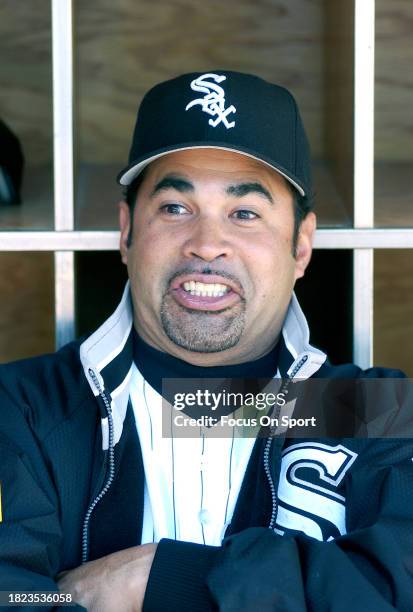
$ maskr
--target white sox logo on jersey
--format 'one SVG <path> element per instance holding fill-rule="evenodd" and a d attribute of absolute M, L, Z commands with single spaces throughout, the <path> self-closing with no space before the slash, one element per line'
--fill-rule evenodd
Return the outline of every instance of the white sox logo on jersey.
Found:
<path fill-rule="evenodd" d="M 207 73 L 191 81 L 191 88 L 193 91 L 205 93 L 205 97 L 195 99 L 186 106 L 185 111 L 187 111 L 195 105 L 200 105 L 202 111 L 216 118 L 208 121 L 209 125 L 215 127 L 222 122 L 227 129 L 235 127 L 235 121 L 229 122 L 227 118 L 231 113 L 236 113 L 236 108 L 232 105 L 225 109 L 225 90 L 218 84 L 226 80 L 226 76 L 222 75 L 218 75 L 211 73 Z"/>
<path fill-rule="evenodd" d="M 340 444 L 333 446 L 315 442 L 305 442 L 289 446 L 283 453 L 278 494 L 279 501 L 276 532 L 284 534 L 284 529 L 301 531 L 310 536 L 319 540 L 329 540 L 346 533 L 345 522 L 345 498 L 335 491 L 348 470 L 357 458 L 357 454 Z"/>

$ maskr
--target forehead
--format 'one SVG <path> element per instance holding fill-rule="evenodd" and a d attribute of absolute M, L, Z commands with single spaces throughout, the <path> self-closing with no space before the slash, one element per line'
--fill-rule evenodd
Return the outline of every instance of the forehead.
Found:
<path fill-rule="evenodd" d="M 210 148 L 194 149 L 174 152 L 167 154 L 151 163 L 147 168 L 145 174 L 145 182 L 156 182 L 168 173 L 176 173 L 195 180 L 220 180 L 224 182 L 240 181 L 244 179 L 260 181 L 273 188 L 290 193 L 291 189 L 282 175 L 267 165 L 251 157 L 236 152 Z"/>

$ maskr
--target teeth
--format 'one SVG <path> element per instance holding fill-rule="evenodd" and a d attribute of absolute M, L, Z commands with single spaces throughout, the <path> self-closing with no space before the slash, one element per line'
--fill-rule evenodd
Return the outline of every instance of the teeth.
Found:
<path fill-rule="evenodd" d="M 224 295 L 231 290 L 229 287 L 223 284 L 218 283 L 208 284 L 193 281 L 183 282 L 183 288 L 192 295 L 206 297 L 220 297 Z"/>

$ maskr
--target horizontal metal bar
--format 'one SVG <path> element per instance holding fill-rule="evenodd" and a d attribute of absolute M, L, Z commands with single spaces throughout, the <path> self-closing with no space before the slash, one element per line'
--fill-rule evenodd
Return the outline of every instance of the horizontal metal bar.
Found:
<path fill-rule="evenodd" d="M 0 232 L 0 251 L 88 251 L 111 250 L 118 250 L 119 246 L 119 231 L 62 231 L 58 232 L 48 231 L 36 231 L 22 232 Z"/>
<path fill-rule="evenodd" d="M 382 229 L 373 229 L 321 229 L 316 232 L 314 243 L 315 249 L 409 249 L 413 248 L 413 229 L 396 228 Z"/>
<path fill-rule="evenodd" d="M 413 228 L 404 229 L 400 228 L 378 229 L 373 228 L 371 229 L 321 229 L 317 231 L 315 238 L 314 247 L 318 249 L 403 249 L 413 248 Z"/>
<path fill-rule="evenodd" d="M 97 251 L 118 250 L 119 240 L 119 231 L 62 231 L 58 232 L 48 231 L 0 231 L 0 251 Z M 413 229 L 399 229 L 395 228 L 383 229 L 352 229 L 319 229 L 316 233 L 314 247 L 318 249 L 406 249 L 413 248 Z"/>

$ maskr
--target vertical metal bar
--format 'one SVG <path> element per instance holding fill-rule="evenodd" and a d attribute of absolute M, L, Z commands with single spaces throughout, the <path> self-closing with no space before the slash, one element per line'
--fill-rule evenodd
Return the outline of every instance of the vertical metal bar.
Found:
<path fill-rule="evenodd" d="M 374 226 L 374 86 L 375 0 L 355 0 L 355 58 L 354 139 L 354 228 L 369 228 Z M 370 249 L 354 249 L 353 272 L 353 355 L 355 363 L 365 368 L 372 364 L 373 356 L 373 270 L 374 251 Z"/>
<path fill-rule="evenodd" d="M 373 227 L 374 219 L 374 82 L 375 75 L 374 66 L 375 24 L 375 0 L 355 0 L 355 70 L 354 129 L 354 227 L 359 228 Z"/>
<path fill-rule="evenodd" d="M 53 93 L 54 156 L 54 180 L 55 230 L 72 230 L 74 225 L 74 208 L 73 204 L 74 184 L 73 157 L 73 53 L 72 0 L 52 0 Z"/>
<path fill-rule="evenodd" d="M 53 68 L 53 114 L 54 136 L 54 205 L 55 231 L 70 231 L 74 229 L 74 169 L 73 146 L 73 11 L 72 0 L 52 0 L 52 38 Z M 74 265 L 74 252 L 55 252 L 55 308 L 56 348 L 73 339 L 75 331 Z"/>
<path fill-rule="evenodd" d="M 354 254 L 353 267 L 354 265 L 353 282 L 353 356 L 354 362 L 364 369 L 372 365 L 373 353 L 373 263 L 374 253 L 373 249 L 355 249 Z"/>
<path fill-rule="evenodd" d="M 55 338 L 56 340 L 56 348 L 59 348 L 74 339 L 75 297 L 74 258 L 74 251 L 63 252 L 59 251 L 54 253 L 55 259 L 55 306 L 56 328 Z"/>

